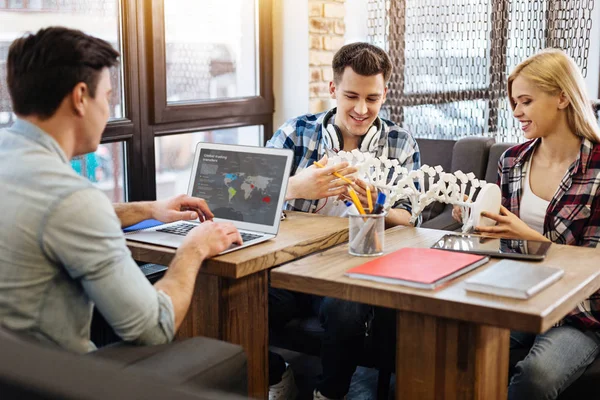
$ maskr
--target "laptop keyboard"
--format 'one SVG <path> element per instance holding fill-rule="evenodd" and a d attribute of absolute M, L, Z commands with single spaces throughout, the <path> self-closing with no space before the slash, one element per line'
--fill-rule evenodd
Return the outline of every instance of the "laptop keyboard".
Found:
<path fill-rule="evenodd" d="M 167 233 L 183 236 L 187 235 L 188 232 L 198 225 L 193 224 L 183 223 L 164 228 L 157 229 L 158 232 L 162 232 Z M 257 234 L 253 234 L 245 232 L 240 232 L 243 242 L 247 242 L 261 237 L 264 235 Z"/>
<path fill-rule="evenodd" d="M 258 238 L 263 237 L 263 235 L 246 233 L 247 232 L 240 232 L 243 242 L 247 242 Z"/>
<path fill-rule="evenodd" d="M 144 273 L 145 276 L 150 276 L 167 270 L 167 266 L 157 264 L 149 263 L 148 264 L 144 264 L 140 266 L 139 265 L 140 270 Z"/>
<path fill-rule="evenodd" d="M 189 224 L 178 224 L 165 228 L 157 229 L 158 232 L 161 232 L 173 234 L 184 236 L 197 225 Z"/>

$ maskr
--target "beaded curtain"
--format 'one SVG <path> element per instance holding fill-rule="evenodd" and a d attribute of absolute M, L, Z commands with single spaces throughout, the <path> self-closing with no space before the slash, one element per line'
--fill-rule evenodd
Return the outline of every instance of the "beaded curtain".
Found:
<path fill-rule="evenodd" d="M 497 142 L 515 142 L 523 138 L 508 103 L 506 83 L 509 73 L 521 61 L 543 48 L 552 47 L 564 49 L 576 62 L 586 76 L 594 0 L 369 0 L 368 24 L 370 41 L 386 49 L 392 58 L 394 69 L 389 85 L 388 99 L 384 107 L 384 113 L 420 138 L 455 139 L 472 135 L 493 136 Z"/>

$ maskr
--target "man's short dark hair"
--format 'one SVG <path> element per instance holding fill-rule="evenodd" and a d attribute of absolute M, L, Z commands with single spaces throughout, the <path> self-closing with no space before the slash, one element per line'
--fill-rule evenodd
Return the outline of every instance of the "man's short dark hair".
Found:
<path fill-rule="evenodd" d="M 334 56 L 332 64 L 334 75 L 334 80 L 337 84 L 341 80 L 343 72 L 347 66 L 351 67 L 357 74 L 365 76 L 371 76 L 379 74 L 383 74 L 385 84 L 389 81 L 392 71 L 392 64 L 390 58 L 386 52 L 380 48 L 371 44 L 362 42 L 357 42 L 346 45 L 340 48 Z"/>
<path fill-rule="evenodd" d="M 88 86 L 90 96 L 94 98 L 101 71 L 117 64 L 119 53 L 106 41 L 86 34 L 80 31 L 61 27 L 52 27 L 39 30 L 36 34 L 28 34 L 14 41 L 9 48 L 7 63 L 7 82 L 14 112 L 18 115 L 28 116 L 35 115 L 43 119 L 51 117 L 56 111 L 65 97 L 69 94 L 78 83 L 83 82 Z"/>

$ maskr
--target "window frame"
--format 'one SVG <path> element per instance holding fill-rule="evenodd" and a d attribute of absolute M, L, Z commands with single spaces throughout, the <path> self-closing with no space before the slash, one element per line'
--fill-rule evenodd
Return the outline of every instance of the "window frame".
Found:
<path fill-rule="evenodd" d="M 125 201 L 156 200 L 155 137 L 253 125 L 263 126 L 263 144 L 272 136 L 274 108 L 272 66 L 272 0 L 255 0 L 258 8 L 256 32 L 258 36 L 257 59 L 257 75 L 259 79 L 259 96 L 221 100 L 210 100 L 189 104 L 172 104 L 167 107 L 166 96 L 164 17 L 163 0 L 118 0 L 121 64 L 122 74 L 121 85 L 123 96 L 124 113 L 122 118 L 109 121 L 102 135 L 101 144 L 119 142 L 124 145 L 123 157 Z M 7 4 L 5 0 L 0 0 L 0 4 Z"/>
<path fill-rule="evenodd" d="M 101 143 L 120 141 L 124 142 L 125 194 L 127 201 L 156 200 L 155 137 L 216 129 L 257 125 L 263 125 L 263 144 L 272 136 L 274 108 L 272 70 L 272 0 L 258 0 L 259 20 L 257 30 L 259 37 L 258 74 L 260 81 L 260 96 L 223 101 L 206 101 L 188 106 L 171 105 L 167 111 L 168 118 L 160 121 L 155 120 L 157 102 L 154 95 L 157 87 L 161 85 L 164 102 L 159 104 L 166 109 L 166 82 L 165 57 L 157 58 L 155 46 L 165 48 L 163 0 L 131 0 L 121 0 L 123 82 L 125 113 L 124 118 L 108 122 Z M 158 18 L 161 30 L 156 30 L 153 21 Z M 255 107 L 257 102 L 263 104 L 262 108 Z M 159 69 L 155 68 L 158 59 Z M 218 114 L 215 109 L 223 110 Z"/>
<path fill-rule="evenodd" d="M 104 144 L 116 142 L 122 142 L 125 147 L 123 152 L 124 180 L 125 201 L 140 200 L 144 198 L 143 182 L 139 166 L 141 158 L 140 137 L 140 130 L 139 78 L 138 73 L 140 66 L 138 59 L 138 30 L 136 16 L 136 2 L 132 1 L 120 0 L 119 28 L 121 35 L 121 55 L 119 68 L 123 69 L 122 83 L 123 99 L 125 112 L 123 118 L 109 121 L 103 133 L 101 143 Z"/>
<path fill-rule="evenodd" d="M 152 38 L 149 51 L 151 62 L 149 66 L 150 74 L 153 78 L 150 87 L 152 101 L 152 123 L 158 124 L 200 119 L 204 120 L 219 119 L 231 116 L 252 116 L 273 113 L 274 106 L 272 77 L 272 24 L 271 1 L 262 0 L 256 1 L 258 14 L 257 25 L 258 41 L 257 45 L 258 71 L 259 83 L 257 96 L 189 102 L 178 104 L 167 104 L 166 55 L 164 9 L 164 0 L 152 0 L 152 5 L 150 9 L 151 33 Z M 155 40 L 162 37 L 164 40 Z"/>

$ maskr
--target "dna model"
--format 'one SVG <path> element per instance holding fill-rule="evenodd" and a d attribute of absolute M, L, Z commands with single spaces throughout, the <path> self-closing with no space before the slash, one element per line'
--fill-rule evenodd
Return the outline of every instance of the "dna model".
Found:
<path fill-rule="evenodd" d="M 357 169 L 355 176 L 374 186 L 386 195 L 384 210 L 388 211 L 398 200 L 408 199 L 411 205 L 411 218 L 410 222 L 414 225 L 425 208 L 435 201 L 460 206 L 462 213 L 462 232 L 469 232 L 474 226 L 490 226 L 494 224 L 493 220 L 479 216 L 483 210 L 498 214 L 500 209 L 501 199 L 501 193 L 498 186 L 476 178 L 474 173 L 458 171 L 452 173 L 444 172 L 442 166 L 435 166 L 423 165 L 417 170 L 408 171 L 405 167 L 400 166 L 397 159 L 389 159 L 382 157 L 376 157 L 369 153 L 364 153 L 356 149 L 349 152 L 341 151 L 329 157 L 327 165 L 336 164 L 346 161 Z"/>

